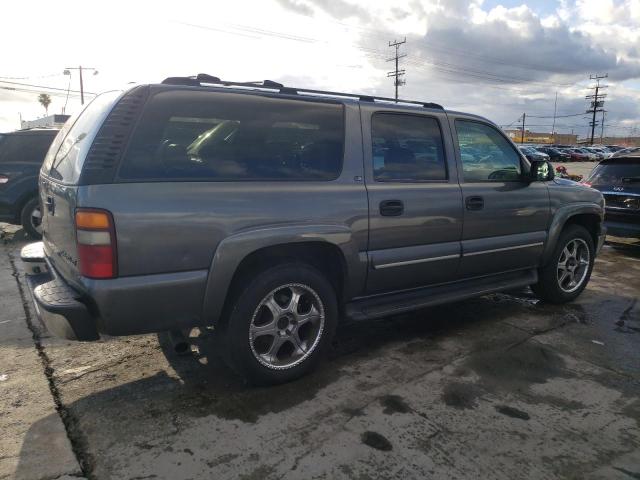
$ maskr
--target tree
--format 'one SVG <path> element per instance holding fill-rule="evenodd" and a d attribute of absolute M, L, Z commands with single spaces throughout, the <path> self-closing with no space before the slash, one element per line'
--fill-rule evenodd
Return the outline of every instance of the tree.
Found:
<path fill-rule="evenodd" d="M 51 98 L 48 94 L 44 93 L 43 93 L 38 96 L 38 101 L 45 109 L 46 115 L 48 115 L 48 108 L 51 103 Z"/>

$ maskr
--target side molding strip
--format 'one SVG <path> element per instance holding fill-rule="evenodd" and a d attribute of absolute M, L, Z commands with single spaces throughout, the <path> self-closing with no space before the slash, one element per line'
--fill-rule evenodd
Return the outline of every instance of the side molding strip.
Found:
<path fill-rule="evenodd" d="M 536 243 L 507 247 L 495 249 L 480 251 L 476 252 L 466 253 L 462 256 L 473 256 L 486 254 L 498 252 L 507 251 L 525 248 L 541 246 L 545 243 L 541 242 L 536 242 Z"/>
<path fill-rule="evenodd" d="M 458 254 L 449 255 L 436 257 L 427 258 L 412 260 L 396 262 L 378 265 L 374 266 L 374 269 L 378 270 L 379 269 L 389 268 L 408 265 L 424 263 L 436 261 L 452 259 L 458 258 L 462 255 Z"/>

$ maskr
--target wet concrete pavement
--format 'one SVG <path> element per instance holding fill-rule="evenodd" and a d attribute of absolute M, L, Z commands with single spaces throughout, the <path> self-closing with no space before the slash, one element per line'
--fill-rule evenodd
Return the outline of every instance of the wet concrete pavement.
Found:
<path fill-rule="evenodd" d="M 38 333 L 47 358 L 47 368 L 71 444 L 85 476 L 98 479 L 281 478 L 434 478 L 461 479 L 476 478 L 533 479 L 560 478 L 627 479 L 640 478 L 640 275 L 640 246 L 624 242 L 606 247 L 597 264 L 589 287 L 576 303 L 560 307 L 539 303 L 528 291 L 499 294 L 378 321 L 343 325 L 338 331 L 330 358 L 312 375 L 291 384 L 269 388 L 248 387 L 220 364 L 212 338 L 198 338 L 198 351 L 189 357 L 168 356 L 156 336 L 141 336 L 81 344 L 50 338 L 45 331 Z M 43 445 L 31 438 L 47 418 L 38 418 L 24 436 L 19 458 L 32 458 Z M 19 241 L 3 245 L 2 257 L 18 252 Z M 30 478 L 19 461 L 16 477 Z"/>

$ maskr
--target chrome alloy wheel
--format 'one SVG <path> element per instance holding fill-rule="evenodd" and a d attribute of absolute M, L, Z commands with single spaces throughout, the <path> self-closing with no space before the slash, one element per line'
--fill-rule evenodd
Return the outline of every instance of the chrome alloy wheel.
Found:
<path fill-rule="evenodd" d="M 255 310 L 251 320 L 249 331 L 249 341 L 252 353 L 259 363 L 266 367 L 278 370 L 292 368 L 307 359 L 316 348 L 322 336 L 325 320 L 324 306 L 319 296 L 311 287 L 301 284 L 288 284 L 276 288 L 266 295 Z"/>
<path fill-rule="evenodd" d="M 37 204 L 30 213 L 29 218 L 32 227 L 37 233 L 42 234 L 42 214 L 41 209 L 39 204 Z"/>
<path fill-rule="evenodd" d="M 588 273 L 590 261 L 590 252 L 587 244 L 582 238 L 576 238 L 569 241 L 565 246 L 560 255 L 557 267 L 557 277 L 559 286 L 561 290 L 567 293 L 572 293 L 582 286 Z"/>

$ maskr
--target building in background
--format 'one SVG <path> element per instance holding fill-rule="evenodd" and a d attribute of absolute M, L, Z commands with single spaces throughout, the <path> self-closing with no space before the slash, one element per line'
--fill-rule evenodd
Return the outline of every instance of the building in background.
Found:
<path fill-rule="evenodd" d="M 524 140 L 523 142 L 522 129 L 511 129 L 504 131 L 514 143 L 526 143 L 549 144 L 576 144 L 578 136 L 573 134 L 562 134 L 556 133 L 554 134 L 546 132 L 542 133 L 538 132 L 532 132 L 525 129 Z"/>
<path fill-rule="evenodd" d="M 21 129 L 37 128 L 50 127 L 61 128 L 70 116 L 62 114 L 54 114 L 36 120 L 28 121 L 21 120 Z"/>

